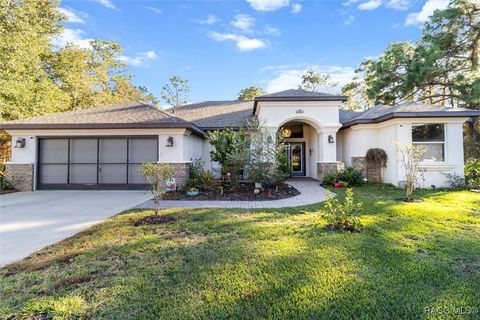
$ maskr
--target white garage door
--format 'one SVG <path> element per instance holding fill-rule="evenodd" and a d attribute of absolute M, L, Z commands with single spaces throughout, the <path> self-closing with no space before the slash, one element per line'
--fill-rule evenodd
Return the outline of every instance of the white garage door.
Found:
<path fill-rule="evenodd" d="M 99 137 L 97 138 L 41 138 L 39 144 L 38 189 L 137 189 L 145 187 L 144 177 L 138 174 L 138 169 L 143 162 L 156 162 L 158 158 L 158 141 L 156 137 Z"/>

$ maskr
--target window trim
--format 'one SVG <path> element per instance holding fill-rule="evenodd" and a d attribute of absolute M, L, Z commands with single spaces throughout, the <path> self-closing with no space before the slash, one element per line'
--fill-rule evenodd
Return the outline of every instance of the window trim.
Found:
<path fill-rule="evenodd" d="M 422 165 L 437 165 L 435 164 L 442 165 L 446 163 L 447 163 L 447 123 L 443 122 L 421 122 L 417 123 L 412 123 L 410 132 L 411 136 L 411 141 L 412 145 L 439 144 L 443 144 L 443 160 L 439 160 L 439 161 L 424 159 L 420 161 L 421 166 Z M 428 125 L 432 125 L 434 124 L 439 125 L 437 124 L 443 125 L 443 141 L 419 141 L 417 142 L 413 141 L 413 127 L 416 126 Z"/>

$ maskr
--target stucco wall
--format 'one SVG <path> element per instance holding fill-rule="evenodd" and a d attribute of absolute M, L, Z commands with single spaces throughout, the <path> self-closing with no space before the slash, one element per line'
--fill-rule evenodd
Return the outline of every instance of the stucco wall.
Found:
<path fill-rule="evenodd" d="M 341 131 L 342 143 L 342 155 L 341 160 L 345 162 L 346 166 L 352 166 L 352 157 L 365 156 L 368 149 L 378 147 L 386 151 L 388 157 L 387 166 L 383 171 L 383 181 L 397 185 L 404 179 L 404 172 L 400 163 L 400 159 L 393 142 L 397 141 L 404 145 L 409 145 L 412 141 L 412 124 L 417 123 L 445 123 L 445 162 L 430 162 L 426 161 L 422 162 L 420 167 L 422 172 L 419 175 L 418 182 L 421 187 L 430 187 L 432 184 L 438 187 L 447 186 L 447 180 L 446 173 L 455 173 L 463 177 L 464 164 L 463 155 L 463 124 L 468 118 L 416 118 L 414 119 L 394 119 L 380 124 L 358 125 L 345 129 Z"/>

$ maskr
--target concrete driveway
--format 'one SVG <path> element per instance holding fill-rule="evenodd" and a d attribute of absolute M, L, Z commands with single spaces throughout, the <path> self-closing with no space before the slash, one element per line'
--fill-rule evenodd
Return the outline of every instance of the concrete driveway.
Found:
<path fill-rule="evenodd" d="M 23 258 L 47 245 L 51 244 L 73 235 L 90 226 L 124 210 L 131 208 L 150 199 L 151 193 L 143 191 L 37 191 L 35 192 L 19 192 L 0 196 L 0 266 L 10 263 Z"/>

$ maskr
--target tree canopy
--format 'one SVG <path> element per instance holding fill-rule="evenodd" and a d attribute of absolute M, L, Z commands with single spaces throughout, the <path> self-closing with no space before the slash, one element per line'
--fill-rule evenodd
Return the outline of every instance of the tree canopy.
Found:
<path fill-rule="evenodd" d="M 254 86 L 250 86 L 241 90 L 238 95 L 237 100 L 243 100 L 241 101 L 249 100 L 253 100 L 255 97 L 267 94 L 267 92 L 263 89 L 259 87 Z"/>
<path fill-rule="evenodd" d="M 133 86 L 127 67 L 118 59 L 123 49 L 119 44 L 111 41 L 99 40 L 92 41 L 89 48 L 81 48 L 72 43 L 62 47 L 55 47 L 52 42 L 52 38 L 61 34 L 66 17 L 58 10 L 59 0 L 28 0 L 16 1 L 0 0 L 0 120 L 11 120 L 54 112 L 82 109 L 133 100 L 143 100 L 154 103 L 157 99 L 144 88 Z"/>
<path fill-rule="evenodd" d="M 335 87 L 339 83 L 332 81 L 330 75 L 326 74 L 322 74 L 313 70 L 314 69 L 309 69 L 302 75 L 301 79 L 301 83 L 298 88 L 301 89 L 314 92 L 318 91 L 321 86 Z"/>

